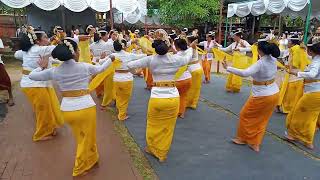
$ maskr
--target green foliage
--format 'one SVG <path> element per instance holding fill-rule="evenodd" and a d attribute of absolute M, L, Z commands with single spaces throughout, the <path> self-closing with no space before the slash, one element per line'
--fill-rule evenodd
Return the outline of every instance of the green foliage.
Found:
<path fill-rule="evenodd" d="M 0 3 L 0 14 L 15 14 L 13 13 L 21 14 L 25 14 L 25 8 L 15 9 L 8 6 L 1 2 Z"/>
<path fill-rule="evenodd" d="M 166 24 L 178 27 L 191 27 L 198 23 L 213 22 L 213 23 L 219 21 L 219 16 L 220 0 L 149 0 L 151 4 L 155 7 L 151 9 L 155 9 L 159 8 L 159 14 L 161 21 Z"/>

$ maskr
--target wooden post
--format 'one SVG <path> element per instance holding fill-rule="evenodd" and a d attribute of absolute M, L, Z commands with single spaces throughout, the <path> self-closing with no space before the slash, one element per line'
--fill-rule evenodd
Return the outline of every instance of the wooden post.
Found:
<path fill-rule="evenodd" d="M 222 24 L 223 12 L 224 0 L 220 0 L 220 17 L 219 26 L 219 30 L 218 37 L 219 35 L 218 40 L 219 44 L 221 44 L 222 40 L 221 38 L 222 34 Z M 219 73 L 220 69 L 220 63 L 221 62 L 217 61 L 217 73 Z"/>
<path fill-rule="evenodd" d="M 62 22 L 62 26 L 66 31 L 66 24 L 65 11 L 64 7 L 62 8 L 61 9 Z"/>
<path fill-rule="evenodd" d="M 252 30 L 252 37 L 254 37 L 255 33 L 254 35 L 255 31 L 255 16 L 253 16 Z"/>
<path fill-rule="evenodd" d="M 282 17 L 280 13 L 279 18 L 279 36 L 281 36 L 282 26 Z"/>
<path fill-rule="evenodd" d="M 112 4 L 112 0 L 110 0 L 110 25 L 112 30 L 114 28 L 113 21 L 113 15 Z"/>

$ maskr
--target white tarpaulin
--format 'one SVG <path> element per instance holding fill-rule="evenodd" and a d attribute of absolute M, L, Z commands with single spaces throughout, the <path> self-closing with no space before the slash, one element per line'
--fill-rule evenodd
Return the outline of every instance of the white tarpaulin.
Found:
<path fill-rule="evenodd" d="M 296 16 L 300 16 L 304 18 L 306 17 L 307 13 L 308 4 L 310 3 L 310 0 L 257 0 L 253 1 L 240 3 L 234 3 L 228 4 L 228 8 L 227 17 L 237 16 L 240 17 L 244 17 L 250 14 L 250 13 L 255 16 L 257 16 L 261 15 L 265 13 L 270 14 L 282 14 Z M 320 15 L 320 0 L 311 0 L 312 2 L 312 17 L 319 17 Z"/>
<path fill-rule="evenodd" d="M 106 12 L 110 10 L 110 0 L 0 0 L 3 3 L 13 8 L 22 8 L 32 4 L 42 9 L 47 11 L 51 11 L 56 9 L 60 6 L 64 6 L 65 7 L 71 11 L 76 12 L 81 12 L 88 8 L 92 8 L 94 10 L 98 12 Z M 146 0 L 113 0 L 113 4 L 112 7 L 115 8 L 121 12 L 121 13 L 128 14 L 132 13 L 138 10 L 139 10 L 141 16 L 142 15 L 146 15 L 147 11 L 146 2 Z"/>

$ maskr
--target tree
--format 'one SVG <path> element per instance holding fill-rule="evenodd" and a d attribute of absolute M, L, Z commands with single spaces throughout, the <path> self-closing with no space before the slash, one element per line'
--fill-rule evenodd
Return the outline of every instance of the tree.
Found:
<path fill-rule="evenodd" d="M 147 4 L 151 4 L 147 6 L 152 9 L 159 9 L 158 14 L 161 20 L 164 24 L 170 25 L 178 27 L 191 27 L 196 24 L 208 22 L 216 23 L 219 19 L 219 9 L 220 5 L 219 0 L 149 0 Z M 154 6 L 152 8 L 149 6 Z"/>

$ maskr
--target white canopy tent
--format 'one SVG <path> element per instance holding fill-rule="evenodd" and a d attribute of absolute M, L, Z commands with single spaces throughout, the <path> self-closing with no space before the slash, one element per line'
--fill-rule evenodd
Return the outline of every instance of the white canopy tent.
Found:
<path fill-rule="evenodd" d="M 22 8 L 32 4 L 43 10 L 47 11 L 51 11 L 57 9 L 61 6 L 63 6 L 73 12 L 81 12 L 89 8 L 90 8 L 98 12 L 105 12 L 110 11 L 110 0 L 0 0 L 2 2 L 10 7 L 15 8 Z M 136 23 L 139 19 L 147 14 L 147 0 L 112 0 L 112 8 L 116 9 L 124 15 L 124 20 L 130 23 Z"/>
<path fill-rule="evenodd" d="M 299 16 L 303 18 L 307 17 L 308 11 L 308 4 L 312 1 L 311 17 L 315 17 L 320 19 L 320 1 L 318 0 L 256 0 L 254 1 L 245 2 L 239 3 L 234 3 L 228 4 L 228 10 L 227 17 L 237 16 L 240 17 L 244 17 L 250 14 L 254 16 L 258 16 L 264 14 L 280 14 L 294 16 Z"/>
<path fill-rule="evenodd" d="M 234 3 L 228 4 L 227 20 L 231 17 L 235 16 L 242 17 L 248 16 L 250 13 L 254 16 L 258 16 L 264 14 L 276 14 L 289 15 L 293 17 L 299 16 L 306 20 L 306 23 L 304 40 L 306 43 L 307 37 L 307 33 L 309 29 L 310 23 L 310 18 L 316 18 L 320 19 L 320 0 L 254 0 L 256 1 L 251 1 L 238 3 Z"/>

